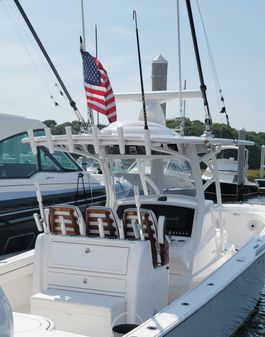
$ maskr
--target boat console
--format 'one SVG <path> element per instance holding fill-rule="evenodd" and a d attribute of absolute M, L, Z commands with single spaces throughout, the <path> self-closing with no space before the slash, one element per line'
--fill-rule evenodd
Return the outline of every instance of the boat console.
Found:
<path fill-rule="evenodd" d="M 165 232 L 168 236 L 191 237 L 194 219 L 195 209 L 193 208 L 184 207 L 167 204 L 164 202 L 155 204 L 147 203 L 142 204 L 143 207 L 152 210 L 156 216 L 160 215 L 165 217 Z M 118 207 L 117 214 L 121 217 L 125 209 L 129 207 L 135 207 L 135 204 L 125 204 Z"/>
<path fill-rule="evenodd" d="M 34 258 L 34 293 L 31 299 L 31 314 L 49 317 L 51 309 L 56 329 L 87 335 L 100 336 L 108 335 L 114 322 L 139 324 L 161 310 L 168 302 L 168 263 L 163 263 L 161 258 L 154 260 L 153 240 L 160 240 L 157 235 L 155 226 L 151 226 L 152 237 L 145 231 L 146 238 L 134 237 L 126 234 L 128 229 L 123 228 L 123 235 L 120 225 L 109 220 L 109 208 L 99 207 L 86 212 L 90 214 L 86 219 L 86 228 L 84 233 L 81 228 L 83 220 L 72 224 L 69 215 L 64 220 L 62 213 L 56 220 L 58 224 L 63 226 L 61 232 L 56 227 L 53 233 L 50 226 L 50 233 L 40 234 L 37 240 Z M 118 228 L 116 236 L 109 236 L 111 226 Z M 75 227 L 78 222 L 79 229 L 70 230 L 71 225 Z M 134 214 L 134 210 L 129 210 L 130 217 Z M 98 233 L 94 232 L 97 225 Z M 49 226 L 51 223 L 51 217 L 49 217 Z M 94 225 L 93 232 L 89 230 Z M 104 216 L 100 215 L 104 210 Z M 105 227 L 105 233 L 101 230 Z M 163 239 L 163 227 L 161 231 Z"/>

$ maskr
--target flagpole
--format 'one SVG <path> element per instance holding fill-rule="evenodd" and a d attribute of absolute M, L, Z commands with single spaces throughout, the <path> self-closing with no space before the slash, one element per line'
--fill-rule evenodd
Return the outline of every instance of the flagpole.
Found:
<path fill-rule="evenodd" d="M 94 120 L 93 111 L 88 105 L 87 108 L 88 119 L 90 119 L 90 125 L 93 126 L 95 125 Z M 81 53 L 83 51 L 85 52 L 83 45 L 83 41 L 81 35 L 80 37 L 80 49 Z"/>
<path fill-rule="evenodd" d="M 82 25 L 82 30 L 83 46 L 83 50 L 86 51 L 86 45 L 85 30 L 85 26 L 84 11 L 84 7 L 83 0 L 81 0 L 81 9 Z"/>
<path fill-rule="evenodd" d="M 135 10 L 133 12 L 133 20 L 135 21 L 136 33 L 137 46 L 138 54 L 138 58 L 140 77 L 141 87 L 142 101 L 143 107 L 144 125 L 144 129 L 147 130 L 148 130 L 147 118 L 146 109 L 145 99 L 144 90 L 143 78 L 142 73 L 141 56 L 140 51 L 139 38 L 137 22 L 137 14 Z"/>
<path fill-rule="evenodd" d="M 97 60 L 98 58 L 98 45 L 97 30 L 97 24 L 95 24 L 95 47 L 96 51 L 95 49 L 96 55 Z M 99 112 L 97 112 L 97 126 L 99 129 Z"/>
<path fill-rule="evenodd" d="M 84 7 L 84 3 L 83 0 L 81 0 L 81 8 L 82 26 L 82 40 L 80 37 L 80 49 L 84 51 L 86 51 L 86 42 L 85 25 Z M 91 125 L 94 125 L 94 118 L 92 109 L 89 107 L 87 107 L 88 120 L 89 118 L 90 120 Z"/>

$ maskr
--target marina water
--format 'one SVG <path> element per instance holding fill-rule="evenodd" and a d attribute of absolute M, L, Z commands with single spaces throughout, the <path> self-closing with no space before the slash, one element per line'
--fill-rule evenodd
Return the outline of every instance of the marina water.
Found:
<path fill-rule="evenodd" d="M 250 317 L 248 321 L 241 327 L 233 337 L 264 337 L 265 335 L 265 288 L 264 288 L 260 299 L 253 313 Z"/>

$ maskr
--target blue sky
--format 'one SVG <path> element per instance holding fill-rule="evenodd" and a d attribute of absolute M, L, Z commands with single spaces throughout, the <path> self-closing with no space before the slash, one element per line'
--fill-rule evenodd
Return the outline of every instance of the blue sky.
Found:
<path fill-rule="evenodd" d="M 176 9 L 176 0 L 157 1 L 145 0 L 124 1 L 126 0 L 103 0 L 99 2 L 84 0 L 86 28 L 86 44 L 89 51 L 95 54 L 94 25 L 98 25 L 98 36 L 99 58 L 108 72 L 114 92 L 140 91 L 134 22 L 132 16 L 133 9 L 137 10 L 145 89 L 151 91 L 151 62 L 158 54 L 162 54 L 168 61 L 168 89 L 178 89 L 178 59 Z M 200 7 L 210 43 L 211 49 L 232 127 L 256 131 L 265 131 L 265 126 L 263 122 L 265 89 L 265 22 L 264 18 L 265 8 L 265 0 L 224 0 L 220 1 L 206 0 L 199 0 Z M 19 14 L 12 0 L 0 0 L 0 41 L 1 45 L 0 64 L 0 112 L 28 116 L 43 120 L 54 119 L 60 123 L 67 120 L 74 120 L 75 116 L 68 104 L 59 94 L 55 86 L 56 80 L 47 65 Z M 23 7 L 82 114 L 86 117 L 86 107 L 83 86 L 82 67 L 79 49 L 79 37 L 82 33 L 80 0 L 20 0 Z M 180 0 L 181 24 L 182 79 L 187 81 L 188 89 L 199 89 L 199 82 L 186 11 L 185 0 Z M 219 100 L 217 96 L 202 28 L 197 9 L 196 1 L 192 0 L 193 9 L 209 103 L 212 116 L 214 122 L 225 122 L 224 116 L 219 114 Z M 117 104 L 119 120 L 136 119 L 141 106 L 137 103 Z M 203 102 L 187 103 L 186 113 L 188 118 L 204 120 Z M 176 101 L 168 105 L 167 118 L 179 117 L 179 103 Z M 63 108 L 56 108 L 49 97 L 50 92 Z M 106 122 L 104 115 L 100 121 Z"/>

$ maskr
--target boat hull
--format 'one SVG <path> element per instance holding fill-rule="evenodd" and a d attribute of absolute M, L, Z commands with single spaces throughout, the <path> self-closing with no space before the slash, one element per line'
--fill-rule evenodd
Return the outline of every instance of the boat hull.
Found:
<path fill-rule="evenodd" d="M 241 193 L 237 195 L 238 185 L 234 183 L 222 182 L 220 182 L 221 193 L 223 202 L 228 202 L 239 201 L 245 199 L 251 198 L 257 196 L 259 192 L 259 187 L 255 184 L 244 184 L 239 192 Z M 217 201 L 216 196 L 216 191 L 215 184 L 213 183 L 209 185 L 209 186 L 205 191 L 205 198 L 209 200 L 213 200 L 215 202 Z"/>
<path fill-rule="evenodd" d="M 265 254 L 263 254 L 249 267 L 213 298 L 193 314 L 166 334 L 165 336 L 184 337 L 224 337 L 231 336 L 248 317 L 253 311 L 258 301 L 264 286 L 265 266 Z"/>

